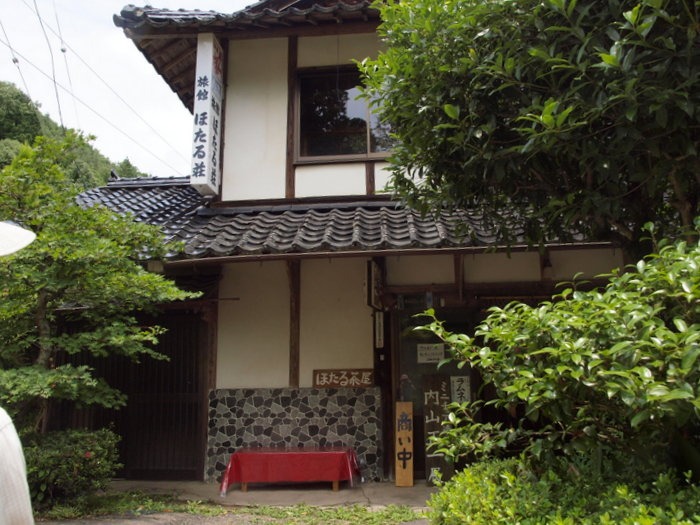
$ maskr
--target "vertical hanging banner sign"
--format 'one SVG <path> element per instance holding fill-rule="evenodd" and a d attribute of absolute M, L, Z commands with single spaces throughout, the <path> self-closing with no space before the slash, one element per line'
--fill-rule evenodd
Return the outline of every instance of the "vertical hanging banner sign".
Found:
<path fill-rule="evenodd" d="M 196 69 L 194 92 L 194 116 L 192 162 L 190 177 L 190 184 L 204 195 L 217 195 L 219 191 L 221 172 L 220 152 L 222 119 L 224 92 L 223 85 L 223 49 L 213 33 L 198 34 Z"/>
<path fill-rule="evenodd" d="M 398 487 L 412 487 L 414 483 L 413 468 L 413 402 L 397 402 L 395 412 L 395 485 Z"/>

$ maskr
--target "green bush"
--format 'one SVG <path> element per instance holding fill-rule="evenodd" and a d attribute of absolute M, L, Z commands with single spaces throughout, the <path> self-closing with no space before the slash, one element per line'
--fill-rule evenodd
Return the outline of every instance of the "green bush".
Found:
<path fill-rule="evenodd" d="M 86 496 L 100 489 L 105 488 L 107 483 L 121 466 L 118 462 L 117 444 L 120 438 L 112 431 L 105 429 L 95 431 L 79 430 L 66 430 L 28 436 L 25 440 L 24 450 L 27 466 L 28 481 L 33 503 L 38 508 L 51 506 L 59 501 Z"/>
<path fill-rule="evenodd" d="M 700 244 L 678 241 L 664 246 L 623 273 L 613 273 L 604 288 L 586 292 L 568 286 L 552 299 L 534 307 L 518 302 L 490 309 L 488 317 L 476 328 L 473 336 L 448 332 L 430 310 L 431 323 L 425 327 L 449 344 L 459 365 L 476 369 L 486 383 L 493 385 L 496 396 L 485 403 L 502 409 L 518 407 L 519 420 L 511 427 L 487 428 L 470 417 L 470 407 L 454 408 L 449 427 L 437 442 L 438 450 L 456 458 L 494 452 L 513 443 L 521 443 L 530 455 L 545 461 L 563 455 L 573 456 L 581 453 L 602 458 L 630 451 L 641 457 L 654 453 L 663 461 L 665 451 L 675 449 L 683 455 L 678 462 L 700 475 L 696 444 L 700 423 Z M 673 442 L 688 445 L 682 451 Z"/>
<path fill-rule="evenodd" d="M 429 500 L 429 518 L 434 525 L 504 524 L 611 525 L 680 525 L 700 523 L 700 486 L 682 484 L 673 474 L 661 473 L 649 478 L 649 470 L 627 471 L 625 475 L 601 476 L 592 468 L 560 463 L 559 467 L 537 472 L 520 459 L 511 458 L 503 460 L 490 460 L 477 463 L 460 472 Z"/>

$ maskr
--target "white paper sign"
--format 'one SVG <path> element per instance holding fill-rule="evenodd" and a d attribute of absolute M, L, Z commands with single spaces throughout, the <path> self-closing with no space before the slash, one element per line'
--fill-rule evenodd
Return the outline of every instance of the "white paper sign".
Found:
<path fill-rule="evenodd" d="M 438 363 L 445 358 L 445 345 L 442 343 L 435 344 L 417 344 L 417 363 L 421 364 L 430 363 Z"/>
<path fill-rule="evenodd" d="M 451 376 L 451 401 L 460 403 L 471 401 L 471 393 L 470 376 Z"/>

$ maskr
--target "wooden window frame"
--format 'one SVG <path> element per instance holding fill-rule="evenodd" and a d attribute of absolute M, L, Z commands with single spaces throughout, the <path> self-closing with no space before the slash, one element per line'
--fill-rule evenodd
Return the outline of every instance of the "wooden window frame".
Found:
<path fill-rule="evenodd" d="M 366 119 L 366 139 L 367 151 L 363 153 L 305 156 L 301 156 L 301 82 L 302 78 L 316 75 L 344 73 L 356 71 L 356 66 L 350 65 L 342 66 L 330 66 L 301 68 L 296 70 L 296 80 L 294 92 L 294 124 L 293 128 L 294 138 L 294 165 L 309 165 L 341 163 L 352 163 L 372 161 L 381 161 L 386 159 L 391 155 L 391 151 L 369 152 L 371 127 Z M 369 107 L 367 107 L 367 117 L 369 120 Z"/>

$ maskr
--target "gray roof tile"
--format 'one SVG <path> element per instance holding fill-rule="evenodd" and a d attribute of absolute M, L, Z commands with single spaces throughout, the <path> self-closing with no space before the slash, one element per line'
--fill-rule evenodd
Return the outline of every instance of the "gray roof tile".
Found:
<path fill-rule="evenodd" d="M 111 182 L 107 186 L 86 191 L 78 199 L 82 205 L 102 204 L 119 213 L 131 213 L 139 221 L 160 226 L 168 239 L 182 241 L 186 247 L 180 257 L 191 258 L 327 253 L 396 251 L 494 245 L 496 240 L 479 215 L 462 211 L 442 211 L 434 216 L 423 217 L 417 212 L 388 201 L 374 201 L 237 207 L 217 208 L 208 206 L 209 201 L 189 186 L 187 178 L 145 179 Z"/>
<path fill-rule="evenodd" d="M 268 29 L 272 27 L 288 27 L 292 25 L 316 25 L 324 23 L 336 23 L 344 21 L 379 19 L 379 11 L 372 7 L 373 0 L 264 0 L 232 13 L 210 11 L 178 9 L 164 9 L 148 6 L 126 5 L 119 14 L 113 17 L 116 26 L 134 31 L 153 30 L 163 33 L 170 29 L 179 30 L 184 28 L 204 31 L 225 30 Z"/>

